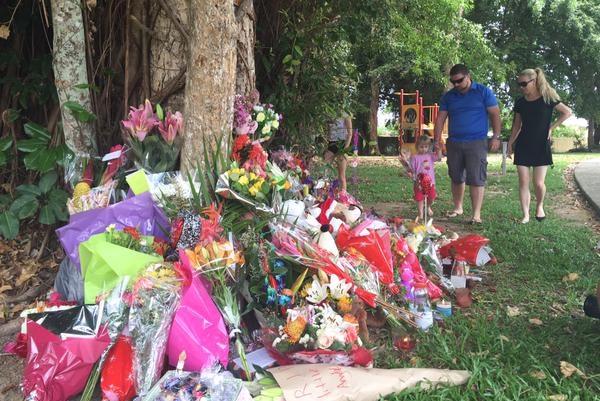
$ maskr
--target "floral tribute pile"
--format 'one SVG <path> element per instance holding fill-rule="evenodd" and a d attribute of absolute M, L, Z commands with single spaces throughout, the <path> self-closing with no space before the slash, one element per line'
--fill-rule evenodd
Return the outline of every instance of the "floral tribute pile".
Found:
<path fill-rule="evenodd" d="M 182 125 L 182 114 L 167 112 L 149 102 L 132 110 L 123 124 L 129 143 L 107 159 L 115 161 L 102 185 L 113 179 L 111 202 L 96 204 L 86 202 L 86 210 L 74 209 L 69 224 L 56 231 L 67 255 L 60 268 L 53 305 L 26 312 L 27 326 L 9 351 L 19 350 L 27 358 L 23 381 L 24 397 L 31 401 L 65 401 L 83 391 L 82 400 L 87 401 L 99 384 L 104 400 L 127 401 L 138 395 L 142 401 L 177 400 L 294 400 L 298 397 L 289 378 L 281 388 L 268 370 L 279 364 L 278 375 L 294 366 L 305 366 L 325 400 L 350 399 L 356 391 L 344 377 L 356 369 L 372 369 L 378 338 L 374 333 L 398 333 L 415 338 L 421 330 L 449 316 L 446 302 L 440 312 L 432 313 L 430 301 L 467 290 L 459 286 L 468 278 L 465 266 L 481 266 L 491 259 L 486 239 L 475 236 L 460 239 L 446 235 L 437 227 L 364 213 L 358 200 L 345 191 L 340 193 L 331 178 L 311 176 L 307 161 L 287 150 L 268 151 L 266 139 L 275 134 L 281 120 L 271 105 L 257 104 L 257 97 L 236 97 L 232 153 L 223 159 L 214 154 L 208 171 L 184 176 L 173 169 Z M 438 370 L 419 373 L 419 380 L 461 384 L 469 374 Z M 399 389 L 382 385 L 359 399 L 376 399 L 382 394 Z M 326 390 L 327 378 L 345 381 L 344 389 Z M 404 343 L 400 343 L 397 352 L 410 352 Z M 123 172 L 131 163 L 135 165 L 132 175 Z M 154 159 L 157 152 L 170 155 Z M 70 202 L 79 204 L 75 194 Z"/>

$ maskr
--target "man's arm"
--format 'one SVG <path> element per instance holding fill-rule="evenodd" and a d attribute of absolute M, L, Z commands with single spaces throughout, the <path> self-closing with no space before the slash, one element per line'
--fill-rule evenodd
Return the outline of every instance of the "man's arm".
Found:
<path fill-rule="evenodd" d="M 445 110 L 440 110 L 437 115 L 434 127 L 434 151 L 439 159 L 443 158 L 442 157 L 442 151 L 441 140 L 442 134 L 446 120 L 448 116 L 448 112 Z"/>
<path fill-rule="evenodd" d="M 435 123 L 434 128 L 434 145 L 437 150 L 441 149 L 441 139 L 442 133 L 446 119 L 447 119 L 448 113 L 447 111 L 441 111 L 441 109 L 438 113 Z"/>
<path fill-rule="evenodd" d="M 487 107 L 488 114 L 491 120 L 493 133 L 490 148 L 491 151 L 496 151 L 499 149 L 500 145 L 501 120 L 500 115 L 500 110 L 498 106 Z"/>

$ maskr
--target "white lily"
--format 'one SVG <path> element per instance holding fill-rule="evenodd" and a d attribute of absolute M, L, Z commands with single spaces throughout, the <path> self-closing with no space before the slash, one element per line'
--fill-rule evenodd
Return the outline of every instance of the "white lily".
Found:
<path fill-rule="evenodd" d="M 345 296 L 347 296 L 348 292 L 352 287 L 352 283 L 347 283 L 344 279 L 340 279 L 336 274 L 332 274 L 330 278 L 330 282 L 326 285 L 329 289 L 330 294 L 333 299 L 338 300 Z"/>
<path fill-rule="evenodd" d="M 319 304 L 327 298 L 328 294 L 327 290 L 327 286 L 321 284 L 316 276 L 313 276 L 313 280 L 311 286 L 307 291 L 307 295 L 306 300 L 314 304 Z"/>

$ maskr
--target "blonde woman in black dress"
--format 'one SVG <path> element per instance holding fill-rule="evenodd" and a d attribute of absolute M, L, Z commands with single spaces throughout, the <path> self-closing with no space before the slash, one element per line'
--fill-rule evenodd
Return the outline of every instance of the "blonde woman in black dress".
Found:
<path fill-rule="evenodd" d="M 562 103 L 557 93 L 548 83 L 543 72 L 540 68 L 523 70 L 518 76 L 518 83 L 523 96 L 516 101 L 514 108 L 514 116 L 511 134 L 508 144 L 508 152 L 509 156 L 514 150 L 514 163 L 517 167 L 519 182 L 519 195 L 523 216 L 521 223 L 529 223 L 530 196 L 530 175 L 532 175 L 534 191 L 536 199 L 536 220 L 540 222 L 546 217 L 543 204 L 546 191 L 545 178 L 548 166 L 552 165 L 551 140 L 552 130 L 558 126 L 572 114 L 571 109 Z M 559 117 L 552 123 L 553 113 L 556 109 Z"/>

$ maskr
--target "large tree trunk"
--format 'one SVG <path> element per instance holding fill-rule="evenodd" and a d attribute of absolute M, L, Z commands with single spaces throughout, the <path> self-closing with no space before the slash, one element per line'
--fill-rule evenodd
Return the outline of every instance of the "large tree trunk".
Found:
<path fill-rule="evenodd" d="M 61 109 L 63 130 L 66 143 L 70 149 L 76 152 L 97 154 L 96 138 L 91 124 L 77 121 L 71 112 L 62 105 L 68 100 L 76 102 L 89 111 L 93 110 L 88 88 L 79 88 L 75 86 L 88 83 L 86 67 L 86 47 L 84 37 L 84 27 L 81 4 L 78 0 L 52 0 L 53 52 L 53 66 L 57 91 Z"/>
<path fill-rule="evenodd" d="M 184 144 L 182 152 L 182 169 L 187 172 L 195 167 L 204 150 L 204 143 L 214 148 L 217 138 L 230 135 L 232 129 L 233 111 L 233 100 L 235 92 L 236 52 L 237 29 L 234 14 L 234 3 L 230 0 L 191 0 L 189 8 L 190 38 L 188 49 L 188 62 L 185 97 L 185 113 Z"/>
<path fill-rule="evenodd" d="M 256 17 L 252 0 L 241 0 L 239 5 L 236 9 L 235 14 L 238 32 L 237 41 L 236 84 L 236 94 L 248 95 L 256 89 L 254 48 L 256 39 L 255 30 L 255 23 Z"/>
<path fill-rule="evenodd" d="M 156 8 L 156 19 L 152 26 L 154 34 L 151 39 L 150 65 L 151 69 L 151 101 L 166 105 L 174 111 L 183 111 L 184 99 L 185 74 L 187 69 L 185 56 L 189 34 L 187 30 L 188 24 L 188 15 L 187 2 L 183 0 L 159 0 L 154 2 Z"/>
<path fill-rule="evenodd" d="M 371 83 L 370 113 L 369 118 L 370 125 L 369 134 L 369 154 L 379 154 L 377 129 L 378 123 L 378 115 L 379 102 L 380 86 L 380 82 L 379 78 L 373 77 Z"/>
<path fill-rule="evenodd" d="M 588 120 L 588 129 L 587 144 L 588 150 L 592 150 L 594 146 L 595 141 L 594 140 L 594 135 L 595 121 L 594 117 L 590 117 Z"/>

